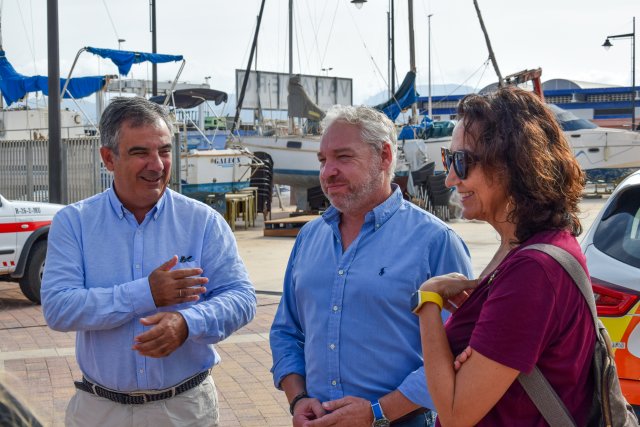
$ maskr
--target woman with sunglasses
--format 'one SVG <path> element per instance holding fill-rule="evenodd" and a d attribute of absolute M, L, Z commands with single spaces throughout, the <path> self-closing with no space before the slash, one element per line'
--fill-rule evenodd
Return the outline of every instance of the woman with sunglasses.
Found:
<path fill-rule="evenodd" d="M 450 149 L 443 150 L 447 186 L 456 187 L 461 197 L 463 218 L 486 221 L 495 228 L 500 240 L 499 249 L 477 280 L 469 280 L 457 273 L 433 278 L 421 285 L 422 297 L 415 310 L 420 317 L 421 335 L 427 383 L 442 425 L 523 426 L 543 426 L 547 424 L 517 380 L 520 372 L 529 373 L 537 366 L 559 396 L 578 425 L 584 425 L 592 403 L 593 387 L 591 367 L 595 337 L 589 309 L 577 286 L 557 262 L 543 252 L 521 250 L 534 243 L 549 243 L 567 250 L 585 267 L 585 261 L 575 237 L 582 231 L 578 215 L 578 205 L 583 189 L 583 173 L 552 113 L 538 97 L 527 91 L 510 87 L 500 89 L 488 96 L 470 95 L 461 100 L 458 109 L 459 122 L 454 131 Z M 455 313 L 443 326 L 440 315 L 443 303 Z"/>

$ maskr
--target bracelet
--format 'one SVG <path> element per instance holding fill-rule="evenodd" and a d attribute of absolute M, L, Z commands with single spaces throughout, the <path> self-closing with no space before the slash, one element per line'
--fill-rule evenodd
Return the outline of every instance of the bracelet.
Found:
<path fill-rule="evenodd" d="M 293 398 L 290 404 L 290 412 L 293 417 L 294 414 L 294 409 L 296 404 L 301 400 L 309 397 L 306 391 L 303 391 L 297 395 Z"/>
<path fill-rule="evenodd" d="M 438 306 L 440 310 L 442 310 L 444 303 L 442 296 L 436 292 L 428 291 L 422 291 L 421 294 L 421 302 L 423 303 L 430 302 L 434 303 Z"/>

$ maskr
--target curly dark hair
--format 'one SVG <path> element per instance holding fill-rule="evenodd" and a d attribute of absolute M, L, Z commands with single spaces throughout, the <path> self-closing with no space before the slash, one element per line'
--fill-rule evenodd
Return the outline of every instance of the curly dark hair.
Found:
<path fill-rule="evenodd" d="M 517 243 L 521 243 L 540 231 L 554 229 L 568 229 L 575 237 L 583 231 L 578 216 L 578 205 L 584 187 L 585 177 L 553 113 L 535 94 L 515 87 L 503 87 L 488 95 L 471 94 L 464 97 L 458 105 L 458 117 L 463 120 L 465 143 L 471 143 L 474 152 L 479 158 L 483 169 L 489 180 L 499 180 L 504 183 L 510 201 L 507 220 L 515 224 Z"/>

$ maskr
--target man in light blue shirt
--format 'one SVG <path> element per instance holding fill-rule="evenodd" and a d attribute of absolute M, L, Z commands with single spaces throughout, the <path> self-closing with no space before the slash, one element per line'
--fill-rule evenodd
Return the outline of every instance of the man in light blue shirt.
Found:
<path fill-rule="evenodd" d="M 396 161 L 396 132 L 393 123 L 381 113 L 366 107 L 336 107 L 329 111 L 322 126 L 325 130 L 318 155 L 321 164 L 320 183 L 332 206 L 322 216 L 303 227 L 293 248 L 285 276 L 283 296 L 275 316 L 270 335 L 275 386 L 284 390 L 290 403 L 294 426 L 389 426 L 431 426 L 435 417 L 427 410 L 434 407 L 427 389 L 423 366 L 418 318 L 410 311 L 410 296 L 430 277 L 451 272 L 460 272 L 470 277 L 472 273 L 468 250 L 460 238 L 442 221 L 403 199 L 400 189 L 391 181 Z"/>
<path fill-rule="evenodd" d="M 253 319 L 255 314 L 256 298 L 246 270 L 238 254 L 234 237 L 223 218 L 211 208 L 168 189 L 172 157 L 171 124 L 164 109 L 144 98 L 115 98 L 106 109 L 100 122 L 102 159 L 107 168 L 114 173 L 114 185 L 105 192 L 66 207 L 55 216 L 49 235 L 47 259 L 42 286 L 42 305 L 45 318 L 51 329 L 76 332 L 76 357 L 84 378 L 76 384 L 77 391 L 67 407 L 65 426 L 201 426 L 218 425 L 217 392 L 208 371 L 221 360 L 213 346 Z"/>

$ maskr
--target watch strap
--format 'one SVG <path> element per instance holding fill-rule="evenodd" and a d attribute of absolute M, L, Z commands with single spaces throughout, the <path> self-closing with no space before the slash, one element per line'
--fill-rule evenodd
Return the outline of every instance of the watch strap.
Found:
<path fill-rule="evenodd" d="M 307 390 L 305 390 L 295 396 L 292 400 L 290 404 L 290 412 L 293 417 L 294 413 L 295 405 L 302 399 L 307 398 L 309 397 L 306 391 Z"/>
<path fill-rule="evenodd" d="M 415 308 L 413 312 L 417 315 L 419 311 L 425 303 L 430 302 L 434 303 L 438 306 L 441 311 L 445 302 L 444 301 L 441 295 L 435 292 L 429 291 L 419 291 L 419 303 Z"/>
<path fill-rule="evenodd" d="M 371 401 L 371 406 L 374 418 L 374 422 L 381 419 L 384 419 L 384 414 L 382 410 L 382 408 L 378 400 L 375 401 Z"/>

